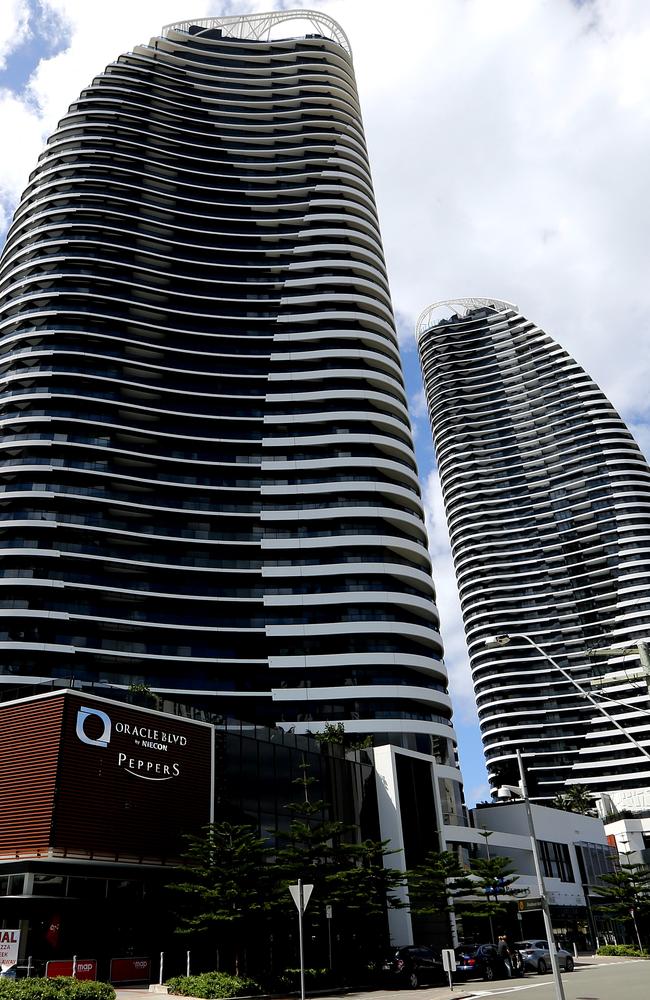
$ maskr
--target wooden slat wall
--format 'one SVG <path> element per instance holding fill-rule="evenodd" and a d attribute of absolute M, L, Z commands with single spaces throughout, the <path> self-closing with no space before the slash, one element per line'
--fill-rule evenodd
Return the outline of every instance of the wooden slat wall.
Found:
<path fill-rule="evenodd" d="M 179 718 L 152 715 L 125 704 L 90 701 L 70 692 L 66 697 L 56 809 L 52 843 L 54 854 L 95 859 L 163 863 L 178 858 L 183 848 L 182 831 L 196 833 L 209 819 L 211 746 L 209 729 Z M 94 705 L 108 713 L 112 721 L 112 735 L 108 748 L 85 745 L 74 735 L 77 710 L 83 704 Z M 172 731 L 185 737 L 189 743 L 181 751 L 171 747 L 166 753 L 135 746 L 133 738 L 117 732 L 120 722 Z M 119 751 L 163 763 L 180 762 L 181 775 L 169 781 L 159 782 L 139 779 L 118 766 Z"/>
<path fill-rule="evenodd" d="M 17 857 L 48 852 L 57 774 L 57 764 L 60 746 L 64 698 L 57 697 L 15 705 L 0 706 L 0 857 Z"/>

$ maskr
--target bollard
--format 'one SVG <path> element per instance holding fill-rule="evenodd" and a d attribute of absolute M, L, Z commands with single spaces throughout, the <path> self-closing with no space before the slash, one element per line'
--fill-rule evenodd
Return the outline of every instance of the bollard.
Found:
<path fill-rule="evenodd" d="M 160 953 L 159 976 L 159 985 L 163 985 L 163 977 L 164 957 L 164 953 L 162 950 Z"/>
<path fill-rule="evenodd" d="M 73 956 L 72 971 L 72 977 L 76 979 L 77 973 L 77 956 L 75 955 Z"/>
<path fill-rule="evenodd" d="M 577 943 L 574 940 L 573 946 L 574 956 L 577 960 L 578 956 L 578 952 Z"/>
<path fill-rule="evenodd" d="M 32 955 L 28 956 L 27 969 L 27 977 L 31 979 L 33 966 L 32 963 Z"/>
<path fill-rule="evenodd" d="M 190 951 L 188 948 L 186 956 L 186 976 L 190 978 Z"/>

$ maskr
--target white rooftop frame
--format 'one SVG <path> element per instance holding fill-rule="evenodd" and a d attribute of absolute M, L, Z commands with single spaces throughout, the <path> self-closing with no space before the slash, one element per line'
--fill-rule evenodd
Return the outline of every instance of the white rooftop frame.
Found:
<path fill-rule="evenodd" d="M 492 298 L 470 297 L 464 298 L 444 300 L 429 305 L 420 315 L 416 323 L 416 337 L 420 336 L 439 322 L 441 317 L 434 319 L 435 313 L 447 309 L 450 314 L 454 313 L 461 317 L 475 309 L 486 307 L 492 308 L 499 312 L 512 311 L 518 312 L 518 306 L 505 301 Z"/>
<path fill-rule="evenodd" d="M 163 37 L 167 37 L 173 31 L 187 32 L 191 26 L 198 26 L 208 30 L 221 29 L 225 36 L 242 40 L 271 41 L 273 29 L 284 22 L 293 21 L 305 21 L 314 32 L 336 42 L 351 55 L 352 51 L 349 41 L 344 31 L 334 19 L 323 13 L 312 10 L 293 10 L 291 11 L 274 11 L 246 15 L 190 19 L 171 23 L 163 27 L 161 33 Z"/>

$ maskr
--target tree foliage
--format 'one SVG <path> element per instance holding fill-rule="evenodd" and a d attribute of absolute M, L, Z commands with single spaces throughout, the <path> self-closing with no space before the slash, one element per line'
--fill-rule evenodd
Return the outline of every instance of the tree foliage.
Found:
<path fill-rule="evenodd" d="M 598 885 L 593 886 L 601 900 L 594 908 L 622 922 L 631 922 L 635 919 L 642 924 L 647 924 L 650 919 L 650 865 L 624 863 L 618 871 L 601 876 Z"/>
<path fill-rule="evenodd" d="M 335 906 L 337 933 L 355 944 L 357 952 L 372 952 L 387 945 L 385 916 L 387 907 L 404 905 L 397 893 L 405 877 L 386 862 L 391 853 L 386 842 L 367 840 L 358 842 L 355 828 L 330 818 L 327 803 L 311 799 L 315 779 L 310 776 L 308 765 L 303 764 L 300 777 L 293 782 L 299 791 L 298 800 L 286 806 L 291 817 L 287 826 L 275 831 L 268 839 L 260 837 L 252 826 L 222 822 L 206 826 L 200 835 L 187 838 L 187 848 L 179 871 L 183 877 L 170 886 L 178 901 L 179 931 L 200 933 L 219 944 L 221 951 L 234 957 L 235 970 L 239 969 L 239 945 L 243 939 L 259 941 L 269 914 L 287 925 L 280 936 L 285 940 L 296 916 L 288 887 L 299 880 L 314 886 L 307 917 L 323 939 L 327 904 Z"/>
<path fill-rule="evenodd" d="M 448 851 L 441 852 L 429 851 L 421 865 L 412 868 L 407 874 L 411 913 L 420 916 L 438 915 L 453 908 L 453 901 L 460 895 L 476 891 L 474 883 L 468 876 L 468 872 L 460 863 L 456 855 Z"/>
<path fill-rule="evenodd" d="M 595 797 L 588 789 L 581 785 L 567 785 L 564 792 L 558 794 L 553 801 L 553 806 L 564 811 L 592 816 L 596 816 L 595 801 Z"/>
<path fill-rule="evenodd" d="M 275 858 L 276 870 L 286 886 L 300 878 L 314 886 L 310 904 L 310 911 L 324 921 L 327 904 L 335 906 L 338 932 L 356 940 L 359 951 L 374 951 L 375 946 L 380 949 L 387 945 L 385 918 L 387 908 L 404 905 L 396 892 L 404 881 L 403 873 L 384 863 L 391 853 L 386 842 L 368 840 L 357 842 L 355 828 L 327 817 L 327 804 L 321 800 L 312 801 L 310 795 L 316 780 L 309 775 L 309 765 L 302 764 L 302 774 L 293 783 L 302 791 L 298 800 L 287 807 L 293 816 L 287 830 L 276 831 L 279 844 Z"/>
<path fill-rule="evenodd" d="M 360 843 L 347 845 L 347 864 L 337 871 L 327 875 L 325 880 L 327 897 L 330 902 L 344 906 L 349 914 L 363 914 L 364 918 L 384 916 L 387 907 L 400 908 L 406 905 L 397 893 L 404 883 L 404 873 L 384 863 L 391 854 L 397 853 L 388 848 L 389 841 L 379 841 L 365 840 Z"/>
<path fill-rule="evenodd" d="M 471 863 L 471 888 L 458 893 L 458 898 L 470 895 L 479 896 L 477 900 L 463 902 L 463 910 L 470 910 L 474 915 L 490 917 L 505 912 L 507 902 L 527 894 L 528 890 L 516 888 L 514 884 L 518 878 L 518 874 L 514 871 L 510 857 L 494 856 L 490 858 L 474 858 Z"/>
<path fill-rule="evenodd" d="M 269 849 L 268 842 L 258 836 L 252 826 L 222 822 L 205 826 L 201 834 L 187 837 L 187 848 L 179 870 L 186 878 L 169 886 L 181 898 L 179 931 L 205 932 L 215 925 L 241 924 L 252 915 L 268 912 L 277 902 L 278 893 L 267 864 Z"/>

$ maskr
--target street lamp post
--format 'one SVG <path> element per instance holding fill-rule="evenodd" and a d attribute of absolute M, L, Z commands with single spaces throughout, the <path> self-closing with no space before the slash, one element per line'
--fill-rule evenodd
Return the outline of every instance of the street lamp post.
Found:
<path fill-rule="evenodd" d="M 557 1000 L 565 1000 L 565 996 L 559 967 L 550 911 L 541 864 L 538 845 L 535 833 L 533 815 L 528 793 L 524 767 L 520 751 L 516 751 L 520 776 L 521 794 L 525 806 L 534 863 L 548 944 L 555 989 Z"/>

